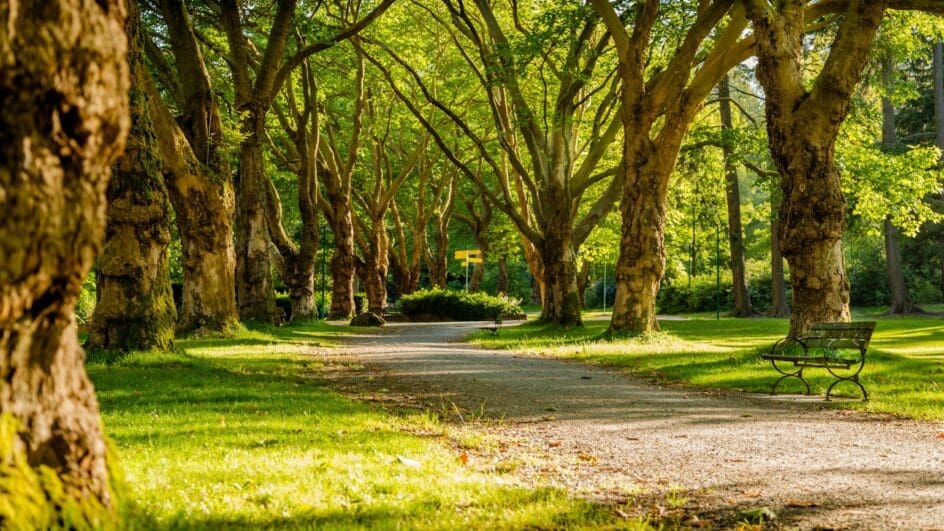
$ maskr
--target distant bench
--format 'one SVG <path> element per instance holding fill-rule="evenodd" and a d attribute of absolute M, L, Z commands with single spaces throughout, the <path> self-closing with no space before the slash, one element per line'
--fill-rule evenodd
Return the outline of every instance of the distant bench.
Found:
<path fill-rule="evenodd" d="M 786 337 L 776 342 L 769 352 L 761 355 L 762 359 L 771 361 L 773 367 L 782 375 L 774 384 L 770 394 L 775 394 L 778 385 L 784 380 L 792 377 L 800 379 L 806 387 L 807 394 L 811 394 L 810 387 L 802 372 L 809 367 L 824 368 L 836 379 L 827 390 L 826 397 L 828 401 L 833 388 L 841 382 L 851 382 L 858 386 L 862 392 L 864 400 L 868 400 L 868 393 L 858 378 L 864 366 L 867 350 L 876 322 L 851 322 L 849 323 L 814 323 L 804 337 Z"/>
<path fill-rule="evenodd" d="M 491 324 L 479 327 L 479 329 L 487 332 L 492 335 L 496 335 L 500 332 L 502 325 L 502 316 L 498 316 Z"/>

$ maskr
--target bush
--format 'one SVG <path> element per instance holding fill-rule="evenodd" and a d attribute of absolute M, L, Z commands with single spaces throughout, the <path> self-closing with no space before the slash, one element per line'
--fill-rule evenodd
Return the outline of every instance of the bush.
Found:
<path fill-rule="evenodd" d="M 657 305 L 661 313 L 690 313 L 715 311 L 717 306 L 716 297 L 716 280 L 715 275 L 701 275 L 693 277 L 690 290 L 686 279 L 678 283 L 664 283 L 658 294 Z M 732 283 L 729 274 L 728 277 L 722 276 L 721 283 L 721 310 L 725 312 L 729 311 L 734 307 Z"/>
<path fill-rule="evenodd" d="M 520 301 L 493 296 L 483 293 L 468 293 L 461 291 L 439 289 L 421 290 L 409 295 L 404 295 L 400 300 L 401 312 L 411 320 L 423 320 L 438 319 L 464 321 L 492 320 L 499 316 L 520 316 L 522 312 L 519 305 Z"/>

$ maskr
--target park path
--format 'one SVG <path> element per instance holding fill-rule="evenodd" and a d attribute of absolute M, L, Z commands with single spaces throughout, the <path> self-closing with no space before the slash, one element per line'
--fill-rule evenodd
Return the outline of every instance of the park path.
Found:
<path fill-rule="evenodd" d="M 346 352 L 365 366 L 352 383 L 362 393 L 374 393 L 436 411 L 453 411 L 499 438 L 498 448 L 483 450 L 482 461 L 513 463 L 514 475 L 526 483 L 559 485 L 585 496 L 610 502 L 643 501 L 650 512 L 682 513 L 689 524 L 731 525 L 745 509 L 770 508 L 777 516 L 773 527 L 808 529 L 944 529 L 944 425 L 830 409 L 817 400 L 775 400 L 767 397 L 668 388 L 610 370 L 577 363 L 479 349 L 456 342 L 475 328 L 476 323 L 389 324 L 382 329 L 349 337 Z"/>

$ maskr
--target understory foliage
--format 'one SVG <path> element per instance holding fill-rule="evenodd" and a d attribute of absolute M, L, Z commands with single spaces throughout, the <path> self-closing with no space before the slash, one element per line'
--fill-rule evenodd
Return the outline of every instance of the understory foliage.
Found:
<path fill-rule="evenodd" d="M 400 299 L 401 311 L 412 320 L 429 319 L 441 319 L 465 321 L 490 320 L 506 316 L 517 316 L 522 314 L 518 300 L 493 296 L 483 293 L 471 293 L 441 289 L 420 290 L 410 295 L 405 295 Z"/>

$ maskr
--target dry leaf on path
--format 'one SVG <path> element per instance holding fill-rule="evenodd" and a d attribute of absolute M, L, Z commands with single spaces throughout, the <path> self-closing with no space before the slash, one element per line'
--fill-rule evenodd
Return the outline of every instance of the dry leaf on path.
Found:
<path fill-rule="evenodd" d="M 814 500 L 788 500 L 785 505 L 786 507 L 793 508 L 807 508 L 818 507 L 819 503 Z"/>
<path fill-rule="evenodd" d="M 468 455 L 466 451 L 462 451 L 459 455 L 459 459 L 460 461 L 463 465 L 467 465 L 469 459 Z"/>

